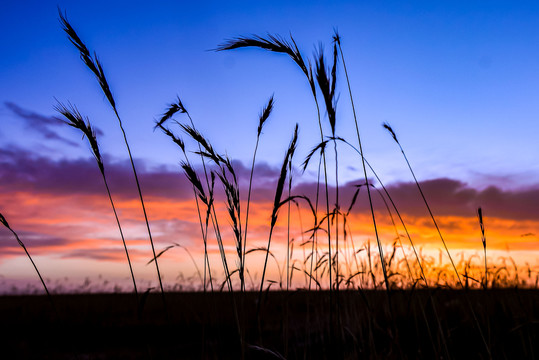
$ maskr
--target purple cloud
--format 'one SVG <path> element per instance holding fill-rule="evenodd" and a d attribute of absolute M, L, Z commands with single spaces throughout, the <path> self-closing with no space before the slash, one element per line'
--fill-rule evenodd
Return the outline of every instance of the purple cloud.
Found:
<path fill-rule="evenodd" d="M 482 207 L 485 216 L 517 220 L 536 220 L 539 216 L 539 208 L 537 204 L 539 200 L 539 188 L 527 188 L 512 190 L 503 190 L 495 186 L 490 186 L 483 190 L 478 190 L 458 180 L 443 178 L 421 181 L 420 185 L 435 216 L 475 216 L 478 207 Z M 397 206 L 400 212 L 414 216 L 426 216 L 428 213 L 415 183 L 408 182 L 387 185 L 387 189 Z M 368 210 L 363 199 L 362 211 Z M 379 206 L 383 206 L 380 200 L 376 200 Z"/>
<path fill-rule="evenodd" d="M 45 116 L 23 108 L 12 102 L 4 102 L 5 107 L 11 111 L 15 115 L 26 123 L 26 128 L 37 132 L 44 136 L 47 139 L 59 141 L 72 146 L 76 147 L 80 146 L 80 144 L 59 135 L 57 129 L 67 127 L 61 119 L 53 116 Z M 96 128 L 96 133 L 98 136 L 102 136 L 103 132 Z"/>
<path fill-rule="evenodd" d="M 57 161 L 19 149 L 0 149 L 0 192 L 31 192 L 67 196 L 75 194 L 83 194 L 105 196 L 104 184 L 94 159 L 62 160 Z M 480 191 L 458 180 L 446 178 L 440 178 L 421 182 L 422 188 L 435 215 L 442 216 L 475 216 L 477 207 L 482 206 L 485 216 L 519 220 L 536 220 L 539 216 L 539 187 L 504 190 L 493 185 Z M 149 196 L 181 201 L 193 199 L 192 187 L 179 166 L 174 171 L 166 167 L 148 168 L 142 161 L 137 161 L 140 181 L 144 195 Z M 105 170 L 114 196 L 129 199 L 136 198 L 136 189 L 130 165 L 127 161 L 117 162 L 105 156 Z M 414 182 L 386 184 L 386 186 L 400 212 L 412 216 L 427 216 L 426 209 Z M 252 202 L 272 202 L 275 192 L 275 185 L 279 170 L 261 162 L 256 168 L 252 196 Z M 340 190 L 340 205 L 343 210 L 347 209 L 356 189 L 354 185 L 365 183 L 361 179 L 341 185 Z M 246 198 L 250 169 L 239 162 L 233 162 L 240 182 L 242 199 Z M 293 194 L 307 196 L 311 199 L 315 199 L 316 183 L 312 181 L 298 183 L 293 188 Z M 358 212 L 369 211 L 365 187 L 362 187 L 353 211 Z M 375 190 L 372 195 L 376 210 L 385 211 L 385 206 Z M 222 188 L 217 179 L 216 188 L 216 201 L 223 201 Z M 333 209 L 335 189 L 329 186 L 330 205 Z M 324 192 L 322 187 L 319 199 L 323 198 Z"/>
<path fill-rule="evenodd" d="M 82 248 L 80 249 L 75 249 L 62 254 L 61 258 L 78 258 L 98 260 L 107 261 L 119 261 L 125 260 L 125 253 L 122 249 L 116 248 L 108 248 L 103 249 L 95 248 Z M 135 252 L 130 249 L 130 256 Z"/>
<path fill-rule="evenodd" d="M 56 161 L 21 149 L 16 147 L 15 149 L 0 149 L 0 192 L 13 192 L 17 191 L 32 192 L 56 195 L 84 194 L 89 195 L 106 195 L 102 177 L 94 159 L 60 160 Z M 179 167 L 177 173 L 163 168 L 156 170 L 148 171 L 143 163 L 139 163 L 140 181 L 145 195 L 179 199 L 192 198 L 192 190 Z M 128 162 L 111 162 L 106 156 L 105 161 L 105 170 L 113 195 L 125 198 L 130 198 L 135 196 L 136 189 L 131 167 Z"/>
<path fill-rule="evenodd" d="M 49 247 L 62 246 L 71 243 L 67 239 L 56 236 L 49 235 L 31 231 L 19 230 L 17 234 L 22 242 L 24 243 L 28 250 L 32 253 L 37 251 L 39 253 L 43 249 Z M 18 243 L 14 235 L 8 229 L 2 229 L 0 232 L 0 249 L 3 255 L 24 255 L 24 251 Z"/>

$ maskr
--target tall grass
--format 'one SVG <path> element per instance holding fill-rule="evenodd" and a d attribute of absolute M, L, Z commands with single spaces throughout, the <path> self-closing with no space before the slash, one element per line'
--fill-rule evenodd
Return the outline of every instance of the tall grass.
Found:
<path fill-rule="evenodd" d="M 337 120 L 336 111 L 337 101 L 335 93 L 337 78 L 336 72 L 337 70 L 337 49 L 334 43 L 333 60 L 333 64 L 330 71 L 326 68 L 326 62 L 323 47 L 320 45 L 315 61 L 315 74 L 318 85 L 323 97 L 327 115 L 331 130 L 334 145 L 335 161 L 335 207 L 332 213 L 335 225 L 335 287 L 338 292 L 340 282 L 339 273 L 339 264 L 338 260 L 339 254 L 339 215 L 340 211 L 339 202 L 338 162 L 337 143 L 335 139 L 336 135 L 336 124 Z M 327 214 L 329 220 L 329 211 Z"/>
<path fill-rule="evenodd" d="M 204 223 L 202 219 L 199 201 L 199 196 L 203 194 L 202 198 L 206 200 L 206 205 L 209 211 L 211 210 L 213 200 L 214 178 L 212 178 L 211 187 L 206 169 L 201 146 L 199 143 L 198 147 L 204 170 L 206 185 L 206 189 L 209 195 L 209 199 L 205 199 L 204 190 L 201 183 L 193 184 L 193 189 L 197 210 L 204 246 L 204 283 L 203 288 L 205 292 L 207 285 L 206 279 L 207 273 L 209 277 L 210 287 L 213 292 L 213 283 L 207 248 L 208 234 L 210 216 L 211 212 L 207 212 Z M 155 128 L 160 128 L 173 142 L 179 146 L 184 157 L 185 162 L 189 169 L 193 169 L 186 151 L 185 145 L 182 139 L 173 134 L 171 130 L 164 126 L 165 122 L 172 118 L 176 113 L 186 114 L 188 117 L 193 128 L 194 124 L 192 119 L 179 97 L 176 102 L 169 105 L 165 112 L 156 123 Z M 215 227 L 212 216 L 212 223 Z M 199 186 L 198 193 L 196 187 Z"/>
<path fill-rule="evenodd" d="M 443 237 L 435 217 L 434 216 L 426 198 L 418 181 L 413 170 L 403 149 L 394 131 L 388 123 L 384 123 L 383 127 L 389 132 L 401 151 L 409 169 L 423 201 L 428 211 L 434 225 L 441 240 L 443 245 L 446 252 L 457 277 L 459 283 L 462 287 L 462 282 L 458 271 L 456 267 L 453 259 L 447 246 L 446 242 Z"/>
<path fill-rule="evenodd" d="M 394 131 L 388 123 L 384 123 L 383 126 L 392 136 L 392 137 L 399 147 L 404 158 L 413 177 L 415 183 L 432 220 L 433 223 L 442 242 L 450 261 L 459 284 L 461 288 L 468 289 L 468 277 L 466 274 L 466 287 L 462 282 L 461 278 L 445 241 L 441 233 L 440 229 L 419 183 L 411 166 L 405 153 Z M 475 311 L 472 306 L 465 291 L 465 298 L 477 326 L 478 331 L 489 357 L 491 357 L 490 348 L 486 340 Z"/>
<path fill-rule="evenodd" d="M 483 282 L 483 286 L 485 289 L 487 288 L 488 280 L 487 254 L 486 250 L 487 246 L 487 244 L 485 234 L 485 228 L 483 220 L 483 212 L 481 207 L 480 206 L 477 210 L 478 219 L 480 227 L 481 235 L 481 240 L 484 252 L 484 267 L 485 269 Z"/>
<path fill-rule="evenodd" d="M 273 232 L 277 221 L 279 209 L 283 204 L 281 200 L 287 175 L 287 169 L 296 149 L 298 137 L 298 125 L 296 124 L 293 137 L 284 158 L 279 177 L 277 181 L 277 187 L 276 187 L 271 218 L 270 229 L 268 237 L 268 244 L 260 283 L 258 307 L 260 307 L 262 293 L 263 291 L 265 275 L 267 267 L 268 258 L 270 251 L 271 241 Z M 256 313 L 260 313 L 258 309 Z"/>
<path fill-rule="evenodd" d="M 156 258 L 156 253 L 145 205 L 139 180 L 125 130 L 120 116 L 117 109 L 116 102 L 113 96 L 101 64 L 95 52 L 93 56 L 78 35 L 67 19 L 67 17 L 58 7 L 59 19 L 63 29 L 71 43 L 76 47 L 80 54 L 81 59 L 87 67 L 95 76 L 114 113 L 119 125 L 128 154 L 134 177 L 136 184 L 139 197 L 151 246 L 154 260 Z M 164 307 L 166 312 L 166 303 L 162 281 L 158 262 L 156 259 L 155 264 Z"/>
<path fill-rule="evenodd" d="M 247 246 L 248 226 L 249 214 L 254 171 L 256 157 L 260 139 L 264 125 L 268 119 L 273 109 L 274 105 L 274 96 L 272 95 L 263 109 L 259 117 L 259 124 L 257 130 L 257 134 L 255 148 L 254 148 L 249 181 L 245 219 L 245 226 L 243 238 L 243 246 L 242 263 L 245 267 L 245 259 Z M 245 282 L 242 282 L 242 289 L 245 290 Z"/>
<path fill-rule="evenodd" d="M 213 284 L 211 272 L 211 267 L 209 261 L 207 246 L 209 221 L 209 215 L 206 211 L 206 216 L 205 221 L 202 220 L 202 216 L 199 199 L 208 206 L 208 201 L 212 201 L 206 197 L 200 180 L 197 177 L 196 183 L 192 185 L 196 205 L 197 213 L 201 230 L 201 234 L 204 245 L 204 255 L 203 278 L 203 291 L 206 292 L 208 281 L 211 289 L 213 292 Z M 163 116 L 161 120 L 157 123 L 156 127 L 159 127 L 173 142 L 179 146 L 184 156 L 185 164 L 189 169 L 183 171 L 189 171 L 192 167 L 186 152 L 184 142 L 167 128 L 163 126 L 164 118 L 172 115 L 166 114 L 177 104 L 172 104 L 168 111 Z M 210 188 L 210 198 L 212 194 L 212 192 Z M 208 276 L 210 280 L 207 280 Z M 179 103 L 181 103 L 178 98 Z M 199 187 L 197 191 L 197 186 Z"/>
<path fill-rule="evenodd" d="M 289 41 L 282 37 L 269 34 L 266 38 L 256 35 L 249 37 L 238 37 L 227 41 L 216 48 L 217 51 L 221 51 L 252 47 L 259 48 L 272 52 L 286 54 L 300 69 L 307 79 L 316 106 L 318 123 L 320 134 L 320 139 L 323 144 L 324 140 L 324 134 L 322 125 L 320 108 L 317 95 L 315 77 L 310 63 L 305 61 L 295 41 L 291 35 Z M 333 280 L 331 261 L 332 261 L 331 250 L 331 234 L 329 196 L 327 168 L 325 152 L 320 151 L 323 161 L 326 208 L 327 222 L 327 229 L 329 256 L 329 281 L 331 285 Z M 330 286 L 330 297 L 331 299 L 332 286 Z M 316 203 L 316 210 L 318 205 L 318 200 Z"/>
<path fill-rule="evenodd" d="M 129 254 L 120 222 L 107 180 L 103 160 L 99 148 L 95 131 L 92 127 L 88 119 L 85 120 L 76 107 L 72 105 L 67 106 L 59 102 L 58 103 L 55 108 L 57 112 L 61 114 L 65 118 L 64 122 L 68 125 L 81 131 L 83 136 L 87 138 L 101 174 L 107 193 L 115 218 L 119 230 L 129 267 L 135 294 L 138 302 L 138 291 Z"/>
<path fill-rule="evenodd" d="M 18 235 L 11 227 L 3 215 L 0 212 L 0 223 L 6 227 L 13 235 L 16 239 L 18 243 L 23 249 L 26 255 L 30 261 L 36 272 L 46 293 L 48 298 L 50 302 L 54 309 L 54 303 L 47 287 L 43 278 L 36 265 L 23 242 L 20 239 Z"/>
<path fill-rule="evenodd" d="M 359 151 L 363 155 L 363 150 L 356 111 L 347 69 L 345 60 L 341 44 L 341 39 L 336 30 L 333 40 L 334 40 L 338 47 L 345 74 L 349 96 L 353 114 L 358 143 Z M 381 266 L 382 266 L 386 288 L 389 295 L 389 282 L 386 269 L 386 265 L 384 262 L 383 250 L 378 232 L 371 194 L 369 185 L 367 187 L 367 191 L 369 202 L 371 216 L 372 218 L 373 226 L 380 255 Z M 368 178 L 365 163 L 365 158 L 361 155 L 362 166 L 365 183 L 368 183 Z"/>

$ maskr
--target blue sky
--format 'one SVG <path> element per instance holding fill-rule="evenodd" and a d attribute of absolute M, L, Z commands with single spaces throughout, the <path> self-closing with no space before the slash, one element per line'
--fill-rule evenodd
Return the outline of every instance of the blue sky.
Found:
<path fill-rule="evenodd" d="M 514 184 L 504 186 L 533 185 L 539 178 L 536 141 L 539 91 L 538 6 L 531 2 L 407 2 L 214 2 L 162 2 L 150 5 L 146 2 L 92 2 L 60 1 L 59 5 L 90 49 L 98 53 L 118 103 L 136 157 L 147 159 L 156 164 L 174 165 L 177 161 L 174 147 L 158 132 L 152 133 L 152 122 L 178 94 L 200 129 L 220 151 L 247 163 L 254 144 L 258 113 L 271 94 L 275 93 L 276 109 L 266 129 L 260 152 L 261 159 L 277 165 L 296 121 L 300 123 L 303 154 L 318 141 L 314 106 L 301 72 L 285 57 L 253 49 L 223 53 L 209 51 L 229 37 L 253 34 L 292 34 L 306 57 L 310 56 L 319 41 L 330 47 L 333 28 L 337 28 L 342 36 L 367 156 L 391 182 L 407 175 L 397 149 L 379 124 L 385 121 L 391 122 L 421 178 L 456 177 L 479 186 L 510 176 Z M 0 99 L 36 113 L 53 116 L 54 97 L 74 103 L 106 135 L 100 138 L 104 151 L 119 159 L 125 156 L 114 120 L 96 83 L 61 30 L 55 3 L 46 1 L 30 2 L 3 2 L 1 18 L 3 55 L 0 59 Z M 34 148 L 42 143 L 37 132 L 17 138 L 10 134 L 22 134 L 21 122 L 3 103 L 0 109 L 3 125 L 0 144 Z M 337 130 L 340 135 L 353 140 L 353 126 L 346 89 L 341 82 Z M 56 156 L 84 156 L 87 149 L 62 148 L 60 143 Z M 72 138 L 77 140 L 72 131 L 59 129 Z M 344 172 L 343 177 L 355 177 Z"/>
<path fill-rule="evenodd" d="M 178 95 L 192 116 L 197 128 L 210 140 L 216 150 L 244 163 L 240 176 L 245 180 L 255 143 L 259 112 L 273 93 L 276 106 L 264 129 L 259 150 L 257 219 L 261 219 L 257 234 L 264 239 L 267 201 L 272 202 L 274 181 L 296 121 L 301 129 L 296 164 L 320 141 L 314 103 L 302 72 L 285 56 L 252 49 L 223 52 L 211 51 L 226 40 L 240 35 L 292 34 L 304 56 L 310 59 L 321 41 L 329 55 L 334 28 L 341 36 L 359 120 L 365 154 L 384 182 L 401 196 L 421 243 L 438 245 L 432 237 L 411 193 L 411 176 L 397 146 L 380 124 L 388 121 L 396 131 L 417 175 L 427 189 L 454 248 L 478 249 L 476 210 L 480 205 L 491 219 L 489 240 L 496 249 L 536 249 L 536 201 L 539 185 L 538 141 L 539 93 L 539 5 L 534 2 L 492 1 L 401 1 L 205 2 L 155 2 L 4 1 L 0 6 L 0 142 L 0 210 L 21 233 L 51 276 L 73 271 L 73 262 L 81 261 L 80 274 L 97 274 L 106 260 L 110 270 L 123 263 L 117 237 L 88 146 L 76 131 L 53 121 L 55 100 L 74 103 L 100 131 L 98 137 L 113 183 L 139 263 L 137 269 L 151 278 L 145 264 L 149 256 L 146 241 L 142 238 L 138 207 L 133 207 L 132 180 L 127 174 L 127 155 L 116 120 L 99 87 L 60 27 L 57 10 L 58 4 L 87 46 L 99 56 L 113 93 L 150 200 L 150 218 L 157 231 L 159 249 L 175 241 L 197 245 L 197 227 L 185 179 L 176 180 L 181 156 L 176 146 L 159 131 L 153 131 L 154 121 Z M 6 256 L 0 265 L 0 274 L 6 278 L 35 278 L 9 232 L 0 232 Z M 338 68 L 337 134 L 356 144 L 355 129 L 342 67 Z M 345 148 L 339 147 L 340 182 L 361 180 L 359 157 Z M 304 182 L 297 190 L 313 191 L 315 166 L 294 181 Z M 324 116 L 324 130 L 329 134 L 329 124 Z"/>

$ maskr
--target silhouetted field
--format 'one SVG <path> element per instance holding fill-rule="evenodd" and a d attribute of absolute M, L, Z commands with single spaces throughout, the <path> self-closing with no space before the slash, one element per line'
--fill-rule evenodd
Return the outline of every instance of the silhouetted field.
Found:
<path fill-rule="evenodd" d="M 497 290 L 471 290 L 464 296 L 464 290 L 439 290 L 391 291 L 391 312 L 385 291 L 342 291 L 339 295 L 339 313 L 330 327 L 328 314 L 328 291 L 267 292 L 263 300 L 259 325 L 256 321 L 257 291 L 236 295 L 236 300 L 240 305 L 240 318 L 245 330 L 245 356 L 250 359 L 283 358 L 291 359 L 374 358 L 476 358 L 489 358 L 466 303 L 468 298 L 485 333 L 492 358 L 531 359 L 539 356 L 539 291 L 515 289 Z M 134 294 L 54 295 L 55 312 L 45 296 L 4 296 L 0 298 L 3 325 L 7 332 L 2 338 L 4 358 L 87 359 L 153 358 L 158 359 L 236 359 L 241 357 L 238 332 L 234 316 L 231 294 L 227 292 L 208 294 L 198 293 L 166 293 L 169 316 L 165 315 L 160 295 L 150 294 L 139 317 Z M 440 320 L 441 329 L 434 329 L 434 314 L 428 304 L 432 298 Z M 429 330 L 425 324 L 432 324 Z"/>

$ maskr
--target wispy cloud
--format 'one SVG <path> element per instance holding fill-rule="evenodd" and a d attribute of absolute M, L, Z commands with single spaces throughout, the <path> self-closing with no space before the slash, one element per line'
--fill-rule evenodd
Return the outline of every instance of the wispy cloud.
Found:
<path fill-rule="evenodd" d="M 80 144 L 62 136 L 59 134 L 58 130 L 66 126 L 61 119 L 51 116 L 46 116 L 24 108 L 12 102 L 4 102 L 4 106 L 14 115 L 25 123 L 26 129 L 40 134 L 49 140 L 59 141 L 70 146 L 79 147 Z M 95 131 L 99 136 L 103 136 L 103 132 L 98 129 Z"/>
<path fill-rule="evenodd" d="M 0 192 L 18 191 L 52 195 L 105 195 L 105 188 L 95 160 L 91 158 L 71 160 L 53 160 L 19 148 L 0 149 Z M 190 197 L 190 188 L 179 167 L 177 172 L 163 168 L 150 170 L 146 169 L 141 162 L 140 171 L 143 190 L 148 196 L 171 197 L 178 199 Z M 105 156 L 105 170 L 109 179 L 114 196 L 125 198 L 130 198 L 134 196 L 135 186 L 132 176 L 132 171 L 128 162 L 117 162 Z"/>
<path fill-rule="evenodd" d="M 70 242 L 68 240 L 59 236 L 52 235 L 31 231 L 18 231 L 19 238 L 23 238 L 25 243 L 31 243 L 33 248 L 39 249 L 40 248 L 61 247 L 66 245 Z M 4 256 L 16 256 L 21 255 L 23 250 L 20 247 L 12 233 L 7 231 L 2 231 L 0 234 L 0 249 Z"/>
<path fill-rule="evenodd" d="M 72 160 L 54 160 L 20 149 L 0 149 L 0 192 L 14 192 L 14 191 L 63 196 L 78 195 L 104 195 L 104 187 L 97 167 L 93 158 Z M 507 190 L 492 185 L 479 190 L 459 180 L 447 178 L 439 178 L 420 182 L 422 188 L 436 215 L 445 216 L 475 216 L 477 207 L 481 206 L 487 216 L 515 220 L 533 220 L 539 218 L 539 186 Z M 145 193 L 148 197 L 185 201 L 193 199 L 192 188 L 178 165 L 177 170 L 164 167 L 152 168 L 139 161 L 141 184 Z M 413 216 L 424 216 L 425 207 L 419 195 L 416 185 L 411 182 L 386 184 L 387 189 L 401 212 Z M 125 199 L 136 199 L 130 165 L 125 161 L 114 161 L 108 157 L 105 166 L 113 191 L 113 195 Z M 272 201 L 278 170 L 262 162 L 256 169 L 253 196 L 253 202 L 265 203 Z M 349 182 L 341 187 L 341 208 L 347 208 L 356 189 L 355 185 L 364 183 L 363 179 Z M 317 186 L 315 182 L 302 182 L 293 188 L 293 194 L 304 195 L 314 199 Z M 234 162 L 240 185 L 247 183 L 250 170 L 239 162 Z M 364 188 L 362 188 L 357 202 L 352 211 L 361 212 L 367 210 L 367 202 L 361 201 Z M 379 197 L 375 196 L 374 201 L 381 210 L 384 206 Z M 330 195 L 335 190 L 330 186 Z"/>

